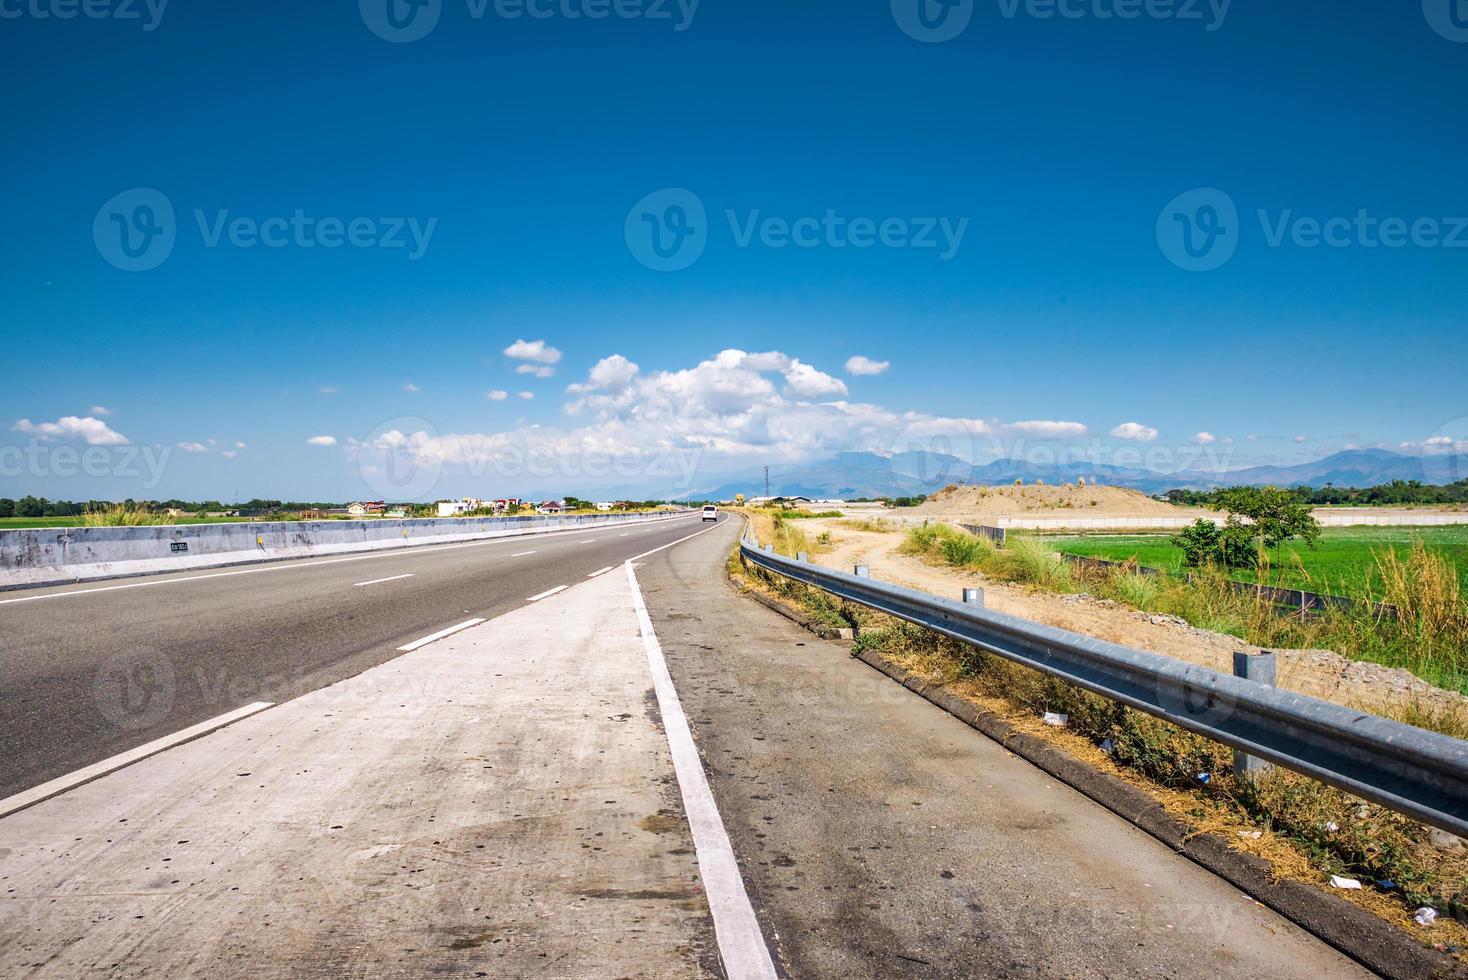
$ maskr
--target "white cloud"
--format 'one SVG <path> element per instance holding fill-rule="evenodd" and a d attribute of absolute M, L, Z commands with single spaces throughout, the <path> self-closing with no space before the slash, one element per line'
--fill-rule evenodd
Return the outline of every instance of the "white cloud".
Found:
<path fill-rule="evenodd" d="M 329 435 L 320 435 L 307 438 L 307 444 L 312 446 L 325 447 L 335 446 L 338 443 L 336 437 Z"/>
<path fill-rule="evenodd" d="M 949 453 L 973 460 L 1006 451 L 1000 440 L 1015 433 L 1058 438 L 1086 433 L 1086 426 L 1076 422 L 1022 421 L 1007 425 L 996 419 L 948 417 L 845 400 L 837 379 L 778 351 L 752 353 L 730 348 L 684 369 L 648 371 L 621 354 L 601 358 L 580 381 L 567 386 L 563 425 L 521 423 L 511 430 L 485 433 L 402 433 L 393 447 L 423 465 L 462 465 L 476 473 L 524 473 L 530 460 L 583 486 L 635 482 L 693 486 L 699 467 L 806 461 L 849 450 L 888 454 L 916 448 Z M 352 442 L 349 452 L 377 450 Z"/>
<path fill-rule="evenodd" d="M 1134 441 L 1148 442 L 1156 440 L 1159 434 L 1158 429 L 1136 422 L 1127 422 L 1119 425 L 1110 430 L 1110 435 L 1116 438 Z"/>
<path fill-rule="evenodd" d="M 247 448 L 247 444 L 242 441 L 236 441 L 234 444 L 234 448 L 238 450 L 242 450 Z"/>
<path fill-rule="evenodd" d="M 1293 440 L 1296 443 L 1304 443 L 1310 441 L 1310 437 L 1306 435 L 1296 435 Z"/>
<path fill-rule="evenodd" d="M 1217 441 L 1216 437 L 1211 433 L 1206 431 L 1202 431 L 1197 433 L 1192 437 L 1192 441 L 1200 445 L 1206 445 L 1211 444 Z"/>
<path fill-rule="evenodd" d="M 319 390 L 321 394 L 329 396 L 339 393 L 339 388 L 329 385 L 320 387 Z"/>
<path fill-rule="evenodd" d="M 547 365 L 557 364 L 562 359 L 562 352 L 556 348 L 549 345 L 544 340 L 526 341 L 518 338 L 514 343 L 503 350 L 504 355 L 512 359 L 532 362 Z"/>
<path fill-rule="evenodd" d="M 868 376 L 879 375 L 887 371 L 891 363 L 887 361 L 879 361 L 860 355 L 849 358 L 845 363 L 845 369 L 848 374 L 859 376 Z"/>
<path fill-rule="evenodd" d="M 639 366 L 622 355 L 614 354 L 597 362 L 590 371 L 586 382 L 569 385 L 567 391 L 573 394 L 584 394 L 597 391 L 616 392 L 625 391 L 640 371 Z"/>
<path fill-rule="evenodd" d="M 794 358 L 784 372 L 787 396 L 811 399 L 831 398 L 845 396 L 848 390 L 844 382 Z"/>
<path fill-rule="evenodd" d="M 487 394 L 487 399 L 494 401 L 502 401 L 508 398 L 508 392 L 500 389 L 489 390 Z"/>
<path fill-rule="evenodd" d="M 115 414 L 109 409 L 100 405 L 93 405 L 89 410 L 89 415 L 97 417 L 107 417 Z"/>
<path fill-rule="evenodd" d="M 535 396 L 533 392 L 529 391 L 521 391 L 517 393 L 517 397 L 523 400 L 532 400 Z"/>
<path fill-rule="evenodd" d="M 1080 437 L 1087 433 L 1087 428 L 1083 423 L 1065 421 L 1031 420 L 1004 424 L 1003 429 L 1009 433 L 1034 437 L 1055 439 Z"/>
<path fill-rule="evenodd" d="M 1250 442 L 1255 442 L 1259 441 L 1260 437 L 1258 434 L 1249 434 L 1245 439 Z"/>
<path fill-rule="evenodd" d="M 411 382 L 408 382 L 403 385 L 403 390 L 408 393 L 420 393 L 422 389 L 417 385 Z"/>
<path fill-rule="evenodd" d="M 549 366 L 526 363 L 516 366 L 516 373 L 523 375 L 532 375 L 539 378 L 547 378 L 555 375 L 555 369 Z"/>
<path fill-rule="evenodd" d="M 196 442 L 181 442 L 176 445 L 184 451 L 195 454 L 201 454 L 210 452 L 209 446 Z"/>
<path fill-rule="evenodd" d="M 130 440 L 113 430 L 102 420 L 92 417 L 65 416 L 54 422 L 33 423 L 28 419 L 18 420 L 12 427 L 12 431 L 34 435 L 44 440 L 56 438 L 80 438 L 90 445 L 110 445 L 127 444 Z"/>

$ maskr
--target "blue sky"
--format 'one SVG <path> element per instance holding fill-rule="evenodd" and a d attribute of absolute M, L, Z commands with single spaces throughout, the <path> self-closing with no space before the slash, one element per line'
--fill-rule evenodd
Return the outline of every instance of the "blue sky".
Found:
<path fill-rule="evenodd" d="M 1316 457 L 1348 445 L 1417 446 L 1462 424 L 1468 344 L 1468 237 L 1461 96 L 1468 78 L 1468 35 L 1445 4 L 1158 4 L 1169 16 L 1113 17 L 1128 0 L 1073 0 L 1055 17 L 1043 0 L 971 0 L 950 12 L 935 44 L 905 0 L 875 3 L 580 0 L 529 3 L 438 0 L 436 24 L 418 40 L 385 41 L 384 2 L 129 5 L 107 17 L 60 19 L 61 0 L 3 0 L 8 168 L 0 306 L 13 338 L 0 408 L 0 447 L 35 448 L 23 467 L 0 468 L 0 495 L 350 498 L 385 495 L 372 458 L 403 448 L 435 474 L 422 497 L 658 483 L 651 458 L 693 460 L 703 475 L 935 439 L 976 458 L 1033 446 L 1049 434 L 1092 453 L 1207 445 L 1233 466 Z M 46 454 L 91 446 L 169 450 L 160 477 L 148 482 L 113 464 L 75 475 Z M 689 205 L 704 212 L 665 272 L 645 236 L 658 226 L 668 245 Z M 506 355 L 518 339 L 559 350 L 554 363 Z M 505 462 L 511 452 L 558 460 L 534 477 Z M 1337 245 L 1313 244 L 1311 222 L 1331 222 Z M 853 355 L 889 365 L 879 374 L 847 371 Z M 574 462 L 600 450 L 620 461 L 616 470 Z M 851 244 L 859 218 L 887 239 Z M 122 227 L 144 251 L 138 260 L 120 251 Z M 797 246 L 769 218 L 805 229 Z M 724 350 L 781 355 L 739 361 Z"/>

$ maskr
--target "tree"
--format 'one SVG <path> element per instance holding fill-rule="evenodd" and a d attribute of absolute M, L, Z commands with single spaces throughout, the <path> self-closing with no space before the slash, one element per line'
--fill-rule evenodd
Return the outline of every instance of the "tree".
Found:
<path fill-rule="evenodd" d="M 44 515 L 47 502 L 44 498 L 39 498 L 28 495 L 17 502 L 15 509 L 15 516 L 24 517 L 40 517 Z"/>
<path fill-rule="evenodd" d="M 1266 552 L 1298 537 L 1313 549 L 1320 533 L 1319 524 L 1293 492 L 1272 487 L 1239 486 L 1218 490 L 1209 506 L 1228 514 L 1222 527 L 1207 519 L 1200 519 L 1171 540 L 1184 551 L 1184 564 L 1195 567 L 1211 565 L 1227 568 L 1254 568 L 1260 566 Z"/>
<path fill-rule="evenodd" d="M 9 518 L 15 516 L 15 501 L 9 498 L 0 498 L 0 518 Z"/>

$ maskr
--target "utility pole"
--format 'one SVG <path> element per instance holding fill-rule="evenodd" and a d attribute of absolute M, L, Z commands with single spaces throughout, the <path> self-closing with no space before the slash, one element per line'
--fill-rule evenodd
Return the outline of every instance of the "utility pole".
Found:
<path fill-rule="evenodd" d="M 769 465 L 764 465 L 764 483 L 765 495 L 768 499 L 770 495 L 769 472 Z"/>

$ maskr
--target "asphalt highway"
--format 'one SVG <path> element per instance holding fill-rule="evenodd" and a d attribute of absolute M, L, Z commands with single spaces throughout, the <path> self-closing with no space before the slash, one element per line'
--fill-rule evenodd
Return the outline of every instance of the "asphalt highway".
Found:
<path fill-rule="evenodd" d="M 489 620 L 563 587 L 571 587 L 634 556 L 710 527 L 695 515 L 666 522 L 597 528 L 449 545 L 0 593 L 0 776 L 0 799 L 255 702 L 284 702 L 400 656 L 399 648 L 470 620 Z"/>

